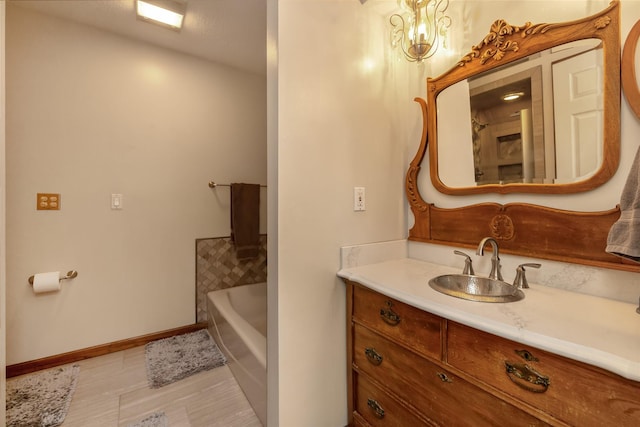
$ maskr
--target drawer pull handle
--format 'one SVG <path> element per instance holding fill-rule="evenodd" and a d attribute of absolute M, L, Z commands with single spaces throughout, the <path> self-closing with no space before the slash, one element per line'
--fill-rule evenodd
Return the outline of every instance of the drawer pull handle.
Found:
<path fill-rule="evenodd" d="M 540 360 L 527 350 L 515 350 L 516 355 L 517 354 L 525 360 L 528 361 L 538 361 Z"/>
<path fill-rule="evenodd" d="M 536 393 L 542 393 L 546 392 L 550 384 L 550 379 L 534 370 L 533 368 L 525 364 L 513 364 L 506 361 L 505 364 L 507 376 L 508 376 L 510 380 L 520 387 L 528 391 Z"/>
<path fill-rule="evenodd" d="M 440 379 L 442 382 L 451 383 L 452 383 L 452 380 L 444 373 L 438 372 L 437 375 Z"/>
<path fill-rule="evenodd" d="M 384 418 L 385 412 L 384 410 L 376 400 L 369 398 L 367 402 L 367 404 L 371 409 L 376 417 L 380 419 Z"/>
<path fill-rule="evenodd" d="M 365 354 L 369 362 L 376 366 L 380 365 L 382 363 L 383 359 L 382 355 L 379 354 L 374 348 L 368 347 L 365 350 Z"/>
<path fill-rule="evenodd" d="M 387 308 L 382 308 L 380 311 L 380 315 L 383 320 L 388 324 L 394 326 L 398 325 L 400 321 L 400 316 L 392 310 L 392 301 L 386 301 Z"/>

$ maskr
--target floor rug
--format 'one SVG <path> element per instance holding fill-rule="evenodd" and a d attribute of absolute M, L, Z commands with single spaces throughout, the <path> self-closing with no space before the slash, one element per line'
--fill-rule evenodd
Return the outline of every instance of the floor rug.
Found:
<path fill-rule="evenodd" d="M 145 346 L 146 363 L 148 380 L 150 388 L 159 388 L 202 371 L 208 370 L 226 364 L 226 359 L 205 328 L 194 332 L 154 341 Z"/>
<path fill-rule="evenodd" d="M 156 412 L 136 423 L 129 424 L 127 427 L 168 427 L 168 420 L 164 412 Z"/>
<path fill-rule="evenodd" d="M 75 390 L 79 372 L 79 365 L 73 365 L 41 371 L 36 373 L 13 379 L 7 380 L 7 395 L 6 410 L 7 426 L 14 427 L 40 426 L 45 427 L 58 426 L 64 421 Z"/>

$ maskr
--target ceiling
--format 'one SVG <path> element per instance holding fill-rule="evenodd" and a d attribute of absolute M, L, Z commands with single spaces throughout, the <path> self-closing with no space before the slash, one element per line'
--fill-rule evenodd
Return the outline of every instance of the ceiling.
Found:
<path fill-rule="evenodd" d="M 182 30 L 178 32 L 171 30 L 136 19 L 134 0 L 7 0 L 11 4 L 31 9 L 43 13 L 92 26 L 124 36 L 143 41 L 255 73 L 266 74 L 266 0 L 187 0 L 187 10 Z"/>

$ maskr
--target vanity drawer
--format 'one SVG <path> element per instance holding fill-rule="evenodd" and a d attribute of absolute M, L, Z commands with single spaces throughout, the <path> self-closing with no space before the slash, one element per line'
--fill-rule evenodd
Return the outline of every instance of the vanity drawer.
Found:
<path fill-rule="evenodd" d="M 410 351 L 398 346 L 364 327 L 356 325 L 354 329 L 354 361 L 357 371 L 365 373 L 396 393 L 400 398 L 409 403 L 428 418 L 441 425 L 478 426 L 494 426 L 503 424 L 505 419 L 511 420 L 511 425 L 532 426 L 547 425 L 534 417 L 484 391 Z"/>
<path fill-rule="evenodd" d="M 358 413 L 354 411 L 352 415 L 353 415 L 353 423 L 348 426 L 349 427 L 371 427 L 371 425 Z"/>
<path fill-rule="evenodd" d="M 354 375 L 354 379 L 356 386 L 356 397 L 354 410 L 372 426 L 377 427 L 417 427 L 430 425 L 406 408 L 394 398 L 376 386 L 364 375 Z"/>
<path fill-rule="evenodd" d="M 360 286 L 355 285 L 354 289 L 353 320 L 379 332 L 392 339 L 414 349 L 420 353 L 433 358 L 441 359 L 442 339 L 441 333 L 443 320 L 439 317 Z"/>
<path fill-rule="evenodd" d="M 487 384 L 542 410 L 557 419 L 576 426 L 640 426 L 640 384 L 614 375 L 578 362 L 467 327 L 450 321 L 448 327 L 448 363 Z"/>

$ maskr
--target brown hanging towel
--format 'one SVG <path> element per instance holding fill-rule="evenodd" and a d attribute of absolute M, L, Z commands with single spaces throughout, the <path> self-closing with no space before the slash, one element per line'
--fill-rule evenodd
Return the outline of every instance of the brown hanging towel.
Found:
<path fill-rule="evenodd" d="M 259 217 L 260 185 L 256 184 L 231 183 L 231 240 L 235 243 L 237 259 L 241 260 L 252 259 L 258 256 L 260 247 L 259 228 Z"/>

